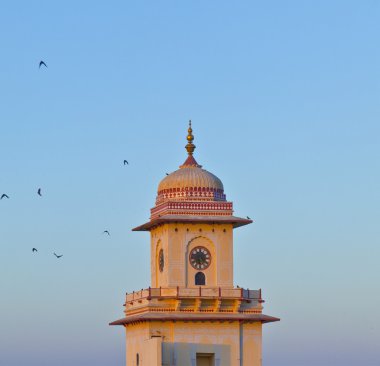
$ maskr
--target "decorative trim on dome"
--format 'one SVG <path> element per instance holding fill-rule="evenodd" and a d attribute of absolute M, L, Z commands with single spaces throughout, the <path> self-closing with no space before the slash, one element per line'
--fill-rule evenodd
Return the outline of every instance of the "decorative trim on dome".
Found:
<path fill-rule="evenodd" d="M 179 201 L 169 201 L 156 206 L 151 209 L 151 219 L 157 218 L 164 215 L 185 215 L 214 216 L 231 216 L 233 212 L 233 206 L 232 202 L 220 201 L 209 201 L 207 202 L 203 201 L 199 202 Z"/>
<path fill-rule="evenodd" d="M 162 202 L 170 200 L 190 200 L 215 201 L 226 201 L 226 196 L 223 190 L 221 189 L 206 187 L 184 187 L 180 188 L 173 188 L 163 189 L 159 191 L 157 197 L 156 201 L 156 205 Z"/>

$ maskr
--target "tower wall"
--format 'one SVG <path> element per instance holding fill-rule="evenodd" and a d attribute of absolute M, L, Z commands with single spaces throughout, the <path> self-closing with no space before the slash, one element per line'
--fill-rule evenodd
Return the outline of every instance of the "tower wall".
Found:
<path fill-rule="evenodd" d="M 189 256 L 191 249 L 197 246 L 203 246 L 209 250 L 211 254 L 211 263 L 209 267 L 203 271 L 206 278 L 206 287 L 233 287 L 233 229 L 231 224 L 219 224 L 191 223 L 187 224 L 181 223 L 166 223 L 151 230 L 151 287 L 195 287 L 195 274 L 199 271 L 192 267 L 189 261 Z M 163 248 L 164 258 L 164 268 L 162 273 L 159 268 L 159 252 Z"/>
<path fill-rule="evenodd" d="M 258 322 L 247 323 L 233 322 L 165 322 L 155 321 L 135 324 L 127 326 L 128 337 L 126 346 L 127 350 L 127 366 L 135 366 L 137 354 L 139 352 L 139 366 L 196 366 L 196 360 L 197 354 L 205 354 L 212 355 L 216 366 L 261 366 L 261 342 L 262 324 Z"/>

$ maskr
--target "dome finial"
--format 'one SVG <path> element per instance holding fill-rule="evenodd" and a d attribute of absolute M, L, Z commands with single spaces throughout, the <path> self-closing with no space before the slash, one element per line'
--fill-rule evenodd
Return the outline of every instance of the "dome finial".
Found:
<path fill-rule="evenodd" d="M 187 139 L 188 142 L 186 146 L 185 147 L 188 153 L 188 155 L 193 155 L 193 153 L 195 149 L 196 146 L 193 143 L 194 137 L 192 133 L 191 122 L 191 120 L 189 120 L 189 125 Z"/>

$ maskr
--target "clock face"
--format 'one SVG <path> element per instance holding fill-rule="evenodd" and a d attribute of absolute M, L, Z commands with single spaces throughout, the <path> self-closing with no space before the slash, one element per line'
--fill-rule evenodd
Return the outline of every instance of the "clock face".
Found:
<path fill-rule="evenodd" d="M 209 267 L 209 266 L 211 262 L 211 255 L 209 251 L 204 247 L 199 246 L 192 249 L 189 256 L 190 264 L 191 262 L 192 267 L 198 270 L 203 270 Z"/>
<path fill-rule="evenodd" d="M 163 249 L 160 249 L 158 261 L 159 263 L 159 268 L 160 272 L 163 272 L 164 266 L 164 254 Z"/>

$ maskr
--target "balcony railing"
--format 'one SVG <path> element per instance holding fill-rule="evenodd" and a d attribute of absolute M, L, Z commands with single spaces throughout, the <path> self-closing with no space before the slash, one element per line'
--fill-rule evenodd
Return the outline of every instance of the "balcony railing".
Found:
<path fill-rule="evenodd" d="M 153 288 L 149 287 L 148 289 L 143 289 L 126 294 L 126 303 L 128 303 L 145 299 L 149 300 L 155 298 L 161 299 L 170 298 L 179 298 L 183 299 L 190 298 L 208 298 L 212 299 L 225 298 L 247 300 L 256 300 L 260 302 L 263 302 L 261 294 L 261 289 L 257 290 L 253 290 L 240 288 L 223 288 L 219 287 L 207 288 L 203 287 L 191 288 L 180 287 L 170 288 Z"/>

